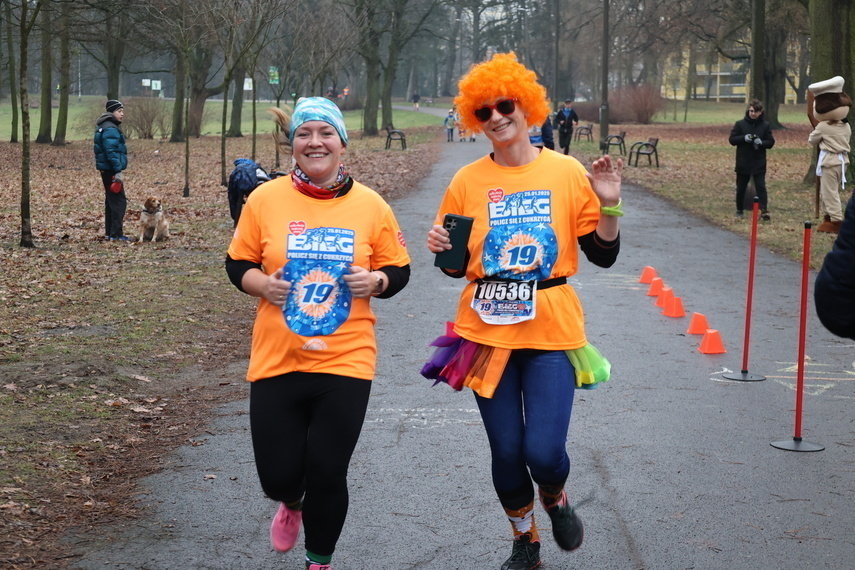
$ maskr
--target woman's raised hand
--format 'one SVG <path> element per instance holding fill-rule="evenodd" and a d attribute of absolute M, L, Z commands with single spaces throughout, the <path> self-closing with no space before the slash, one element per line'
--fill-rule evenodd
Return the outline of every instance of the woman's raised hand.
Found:
<path fill-rule="evenodd" d="M 623 161 L 619 158 L 615 161 L 608 155 L 599 158 L 592 163 L 592 172 L 587 175 L 591 182 L 594 191 L 599 198 L 602 206 L 616 206 L 620 199 L 623 165 Z"/>

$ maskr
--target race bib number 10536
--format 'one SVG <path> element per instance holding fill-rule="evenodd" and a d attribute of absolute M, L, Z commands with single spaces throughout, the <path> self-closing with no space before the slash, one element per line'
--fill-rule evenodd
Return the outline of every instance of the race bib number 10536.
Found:
<path fill-rule="evenodd" d="M 473 296 L 472 307 L 483 321 L 489 324 L 504 325 L 517 323 L 535 318 L 536 281 L 504 281 L 484 279 L 477 282 Z"/>

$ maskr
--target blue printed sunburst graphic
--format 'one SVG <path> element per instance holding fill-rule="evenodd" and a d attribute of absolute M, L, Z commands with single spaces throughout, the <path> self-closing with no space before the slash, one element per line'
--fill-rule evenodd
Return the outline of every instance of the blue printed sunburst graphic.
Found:
<path fill-rule="evenodd" d="M 492 228 L 486 237 L 482 259 L 486 275 L 512 279 L 543 280 L 549 278 L 557 256 L 557 242 L 555 234 L 550 226 L 543 224 L 533 226 L 525 224 L 515 224 Z"/>
<path fill-rule="evenodd" d="M 305 336 L 331 335 L 347 319 L 352 305 L 352 293 L 342 278 L 349 268 L 346 263 L 311 260 L 291 260 L 285 265 L 283 279 L 291 281 L 292 285 L 287 302 L 283 308 L 286 323 L 293 332 Z"/>

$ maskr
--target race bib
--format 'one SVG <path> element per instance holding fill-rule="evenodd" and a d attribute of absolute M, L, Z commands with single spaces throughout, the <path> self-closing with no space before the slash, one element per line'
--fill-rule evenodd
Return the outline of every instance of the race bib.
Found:
<path fill-rule="evenodd" d="M 537 281 L 516 281 L 483 279 L 476 282 L 471 307 L 486 324 L 503 325 L 513 324 L 535 318 Z"/>

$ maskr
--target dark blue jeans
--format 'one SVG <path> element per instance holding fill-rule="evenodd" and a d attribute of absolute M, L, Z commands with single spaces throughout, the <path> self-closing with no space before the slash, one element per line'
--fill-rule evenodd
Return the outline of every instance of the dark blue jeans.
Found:
<path fill-rule="evenodd" d="M 565 448 L 575 390 L 574 369 L 564 351 L 547 351 L 523 349 L 513 351 L 493 398 L 476 397 L 491 448 L 493 483 L 503 506 L 510 509 L 518 509 L 528 504 L 534 497 L 532 478 L 538 485 L 563 486 L 569 472 L 569 459 Z"/>

